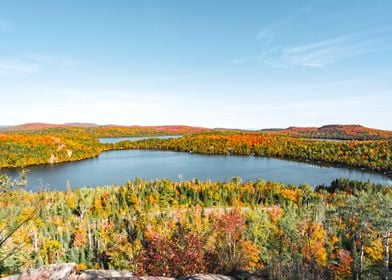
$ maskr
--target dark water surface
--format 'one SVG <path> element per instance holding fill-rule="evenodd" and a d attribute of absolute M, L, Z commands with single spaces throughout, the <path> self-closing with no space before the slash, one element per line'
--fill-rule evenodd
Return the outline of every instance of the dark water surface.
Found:
<path fill-rule="evenodd" d="M 278 159 L 247 156 L 202 155 L 177 152 L 138 150 L 123 150 L 121 151 L 110 151 L 102 153 L 99 157 L 76 162 L 48 165 L 34 166 L 30 167 L 28 189 L 33 190 L 39 189 L 39 185 L 61 190 L 65 188 L 66 180 L 70 181 L 72 187 L 81 186 L 92 186 L 118 184 L 123 184 L 128 180 L 132 180 L 136 177 L 145 179 L 166 178 L 174 180 L 186 180 L 194 178 L 216 180 L 229 180 L 234 176 L 239 176 L 244 180 L 254 180 L 258 178 L 285 183 L 299 184 L 306 183 L 313 185 L 328 184 L 334 179 L 341 177 L 365 181 L 369 180 L 373 182 L 392 185 L 392 179 L 384 175 L 348 168 L 327 167 L 310 164 Z M 17 176 L 17 170 L 2 170 L 10 175 Z"/>

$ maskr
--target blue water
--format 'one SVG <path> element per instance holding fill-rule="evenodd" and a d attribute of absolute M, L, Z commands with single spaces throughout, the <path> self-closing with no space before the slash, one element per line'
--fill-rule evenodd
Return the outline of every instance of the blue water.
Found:
<path fill-rule="evenodd" d="M 216 180 L 229 180 L 234 176 L 239 176 L 244 180 L 254 180 L 258 178 L 285 183 L 299 184 L 307 183 L 311 185 L 328 184 L 333 180 L 341 177 L 365 181 L 369 180 L 373 182 L 392 185 L 392 179 L 380 174 L 372 173 L 355 169 L 319 166 L 312 164 L 269 158 L 264 158 L 252 156 L 242 156 L 204 155 L 176 152 L 141 150 L 124 150 L 120 151 L 110 151 L 102 153 L 99 157 L 82 161 L 58 164 L 35 166 L 29 167 L 29 176 L 28 189 L 35 190 L 45 187 L 56 189 L 64 189 L 68 179 L 72 187 L 81 186 L 92 186 L 118 184 L 122 184 L 137 177 L 145 179 L 168 178 L 174 180 L 186 180 L 194 178 Z M 17 170 L 2 170 L 10 175 L 17 176 Z"/>

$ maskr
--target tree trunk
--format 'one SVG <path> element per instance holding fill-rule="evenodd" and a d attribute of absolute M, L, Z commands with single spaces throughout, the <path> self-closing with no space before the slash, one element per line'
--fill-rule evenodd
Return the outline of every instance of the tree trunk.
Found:
<path fill-rule="evenodd" d="M 352 274 L 352 279 L 355 280 L 359 280 L 358 265 L 358 258 L 356 245 L 355 238 L 352 239 L 352 244 L 351 255 L 353 260 L 351 264 Z"/>
<path fill-rule="evenodd" d="M 359 270 L 359 277 L 357 278 L 362 279 L 363 262 L 364 252 L 364 247 L 362 243 L 361 242 L 360 249 L 360 255 Z"/>
<path fill-rule="evenodd" d="M 91 250 L 92 248 L 92 239 L 90 227 L 90 223 L 88 220 L 87 225 L 88 241 L 89 246 L 88 249 Z"/>
<path fill-rule="evenodd" d="M 391 233 L 388 229 L 383 239 L 384 251 L 384 259 L 383 264 L 382 279 L 384 280 L 388 280 L 389 278 L 388 273 L 389 275 L 389 260 L 390 256 L 389 249 L 389 240 L 391 237 Z"/>

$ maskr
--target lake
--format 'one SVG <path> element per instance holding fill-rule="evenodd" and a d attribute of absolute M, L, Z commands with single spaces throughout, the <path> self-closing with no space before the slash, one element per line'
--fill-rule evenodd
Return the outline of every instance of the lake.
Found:
<path fill-rule="evenodd" d="M 234 176 L 239 176 L 244 180 L 254 180 L 258 178 L 285 183 L 299 184 L 306 183 L 313 185 L 328 184 L 333 180 L 340 177 L 365 181 L 369 180 L 373 182 L 385 184 L 392 184 L 392 180 L 385 175 L 347 168 L 327 167 L 306 163 L 270 158 L 265 158 L 253 156 L 215 155 L 202 155 L 177 152 L 141 150 L 104 151 L 99 157 L 81 161 L 49 165 L 30 166 L 28 189 L 33 190 L 38 190 L 40 185 L 54 189 L 63 190 L 68 179 L 72 187 L 83 186 L 92 186 L 118 184 L 123 184 L 128 180 L 132 180 L 136 177 L 145 179 L 168 178 L 174 180 L 186 180 L 194 178 L 225 181 L 230 180 Z M 17 175 L 17 170 L 2 170 L 13 176 Z"/>
<path fill-rule="evenodd" d="M 156 138 L 161 139 L 172 139 L 179 138 L 183 135 L 165 135 L 163 136 L 150 136 L 132 137 L 117 137 L 109 138 L 111 137 L 102 138 L 98 138 L 101 143 L 108 144 L 112 144 L 117 143 L 123 141 L 135 141 L 147 139 L 152 139 Z"/>

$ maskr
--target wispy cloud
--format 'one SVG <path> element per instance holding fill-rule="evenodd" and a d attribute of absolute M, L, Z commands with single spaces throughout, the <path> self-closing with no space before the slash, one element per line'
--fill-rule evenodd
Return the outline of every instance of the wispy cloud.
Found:
<path fill-rule="evenodd" d="M 240 58 L 232 60 L 232 63 L 235 64 L 241 64 L 256 61 L 261 61 L 266 58 L 270 55 L 275 53 L 279 51 L 282 48 L 278 47 L 276 47 L 263 51 L 260 53 L 256 55 Z"/>
<path fill-rule="evenodd" d="M 323 68 L 329 65 L 337 63 L 348 58 L 354 57 L 365 54 L 377 52 L 390 49 L 392 46 L 385 46 L 381 40 L 375 39 L 367 39 L 357 38 L 352 34 L 339 36 L 306 44 L 293 47 L 283 48 L 280 53 L 277 53 L 275 58 L 283 64 L 289 66 L 299 66 L 313 68 Z"/>
<path fill-rule="evenodd" d="M 38 54 L 34 54 L 30 53 L 17 57 L 0 57 L 0 77 L 5 77 L 9 78 L 14 77 L 22 77 L 47 70 L 65 70 L 69 68 L 78 64 L 78 62 L 71 58 L 54 56 L 50 56 Z"/>
<path fill-rule="evenodd" d="M 40 65 L 26 61 L 18 59 L 6 58 L 0 57 L 0 77 L 15 77 L 24 76 L 35 73 L 41 70 L 42 67 Z"/>
<path fill-rule="evenodd" d="M 288 25 L 301 16 L 311 11 L 313 7 L 316 2 L 312 1 L 304 6 L 297 9 L 287 16 L 271 24 L 261 27 L 258 31 L 254 39 L 258 44 L 261 51 L 257 54 L 234 59 L 231 62 L 234 64 L 242 64 L 246 63 L 253 62 L 263 61 L 271 55 L 279 51 L 282 48 L 279 46 L 273 46 L 275 41 L 284 33 Z M 268 63 L 272 65 L 272 62 Z"/>
<path fill-rule="evenodd" d="M 24 55 L 25 58 L 30 60 L 36 63 L 47 65 L 47 66 L 64 67 L 64 68 L 76 65 L 80 63 L 76 60 L 70 57 L 58 56 L 53 56 L 45 55 L 34 53 L 28 53 Z"/>
<path fill-rule="evenodd" d="M 292 37 L 293 26 L 301 25 L 300 20 L 304 17 L 310 15 L 318 2 L 313 1 L 296 10 L 289 15 L 274 23 L 265 26 L 259 29 L 254 39 L 259 50 L 255 54 L 241 57 L 232 60 L 231 64 L 259 63 L 274 68 L 292 68 L 296 67 L 313 68 L 324 68 L 330 65 L 338 63 L 347 59 L 371 53 L 375 53 L 392 49 L 392 41 L 389 35 L 391 31 L 391 26 L 377 27 L 373 27 L 368 26 L 364 31 L 364 26 L 356 26 L 361 31 L 354 32 L 355 28 L 344 33 L 340 34 L 331 34 L 323 36 L 314 36 L 312 41 L 303 36 Z"/>
<path fill-rule="evenodd" d="M 255 40 L 265 45 L 269 44 L 283 32 L 286 26 L 301 16 L 311 11 L 316 1 L 311 1 L 304 6 L 299 8 L 286 17 L 285 17 L 279 21 L 275 22 L 271 24 L 260 28 L 255 36 Z"/>
<path fill-rule="evenodd" d="M 333 64 L 338 63 L 346 59 L 366 54 L 390 50 L 392 49 L 392 44 L 381 39 L 375 38 L 366 38 L 363 34 L 353 33 L 351 34 L 341 35 L 320 40 L 308 43 L 282 47 L 276 46 L 266 50 L 262 50 L 258 55 L 241 58 L 233 60 L 232 63 L 237 64 L 252 62 L 258 62 L 272 67 L 281 68 L 303 67 L 312 68 L 323 68 Z"/>

